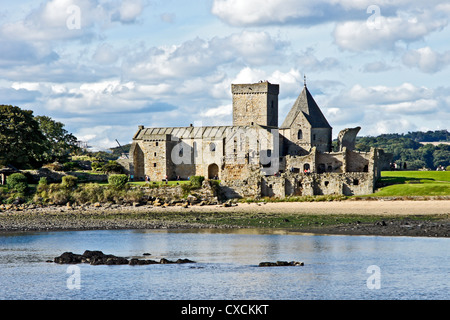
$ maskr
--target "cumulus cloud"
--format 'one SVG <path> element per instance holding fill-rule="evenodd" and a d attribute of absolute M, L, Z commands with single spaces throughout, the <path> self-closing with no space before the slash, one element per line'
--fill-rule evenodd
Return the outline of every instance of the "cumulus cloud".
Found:
<path fill-rule="evenodd" d="M 244 1 L 234 0 L 214 0 L 211 12 L 227 23 L 236 26 L 256 26 L 276 24 L 276 25 L 287 24 L 314 25 L 324 23 L 351 20 L 365 20 L 369 17 L 367 9 L 375 4 L 373 0 L 318 0 L 314 1 L 302 0 L 248 0 Z M 395 15 L 396 11 L 411 8 L 424 8 L 424 3 L 420 0 L 401 0 L 397 1 L 385 0 L 380 0 L 376 2 L 376 6 L 382 9 L 382 15 L 389 16 Z M 426 3 L 425 7 L 433 8 L 435 7 L 439 10 L 448 9 L 448 5 L 445 0 L 431 0 Z"/>
<path fill-rule="evenodd" d="M 360 85 L 355 85 L 342 96 L 355 105 L 360 105 L 363 103 L 367 105 L 393 105 L 399 103 L 415 101 L 422 99 L 433 99 L 433 90 L 425 87 L 418 87 L 410 83 L 405 83 L 397 87 L 379 86 L 374 86 L 364 87 Z"/>
<path fill-rule="evenodd" d="M 446 51 L 442 53 L 436 52 L 431 48 L 427 46 L 416 50 L 411 50 L 407 52 L 403 55 L 403 62 L 407 67 L 417 68 L 421 71 L 425 73 L 435 73 L 440 71 L 450 64 L 450 51 Z"/>
<path fill-rule="evenodd" d="M 380 15 L 376 24 L 372 24 L 366 20 L 354 20 L 338 23 L 335 27 L 333 34 L 336 43 L 340 48 L 351 51 L 377 50 L 384 49 L 393 49 L 401 42 L 407 43 L 421 40 L 432 32 L 440 30 L 449 24 L 448 17 L 438 12 L 434 12 L 435 9 L 426 9 L 419 13 L 412 14 L 403 12 L 398 12 L 396 16 L 391 17 L 387 17 Z"/>
<path fill-rule="evenodd" d="M 118 2 L 113 0 L 51 0 L 42 3 L 31 11 L 27 16 L 20 20 L 3 24 L 0 29 L 0 34 L 2 39 L 10 39 L 37 42 L 62 41 L 65 40 L 90 40 L 98 36 L 98 32 L 97 27 L 105 28 L 111 26 L 111 22 L 116 21 L 123 23 L 132 23 L 141 15 L 146 5 L 141 0 L 126 0 Z"/>
<path fill-rule="evenodd" d="M 327 70 L 338 67 L 340 64 L 337 58 L 333 57 L 326 57 L 322 59 L 316 57 L 316 50 L 311 47 L 309 47 L 297 54 L 295 58 L 296 64 L 301 66 L 306 73 L 311 71 L 316 72 Z"/>
<path fill-rule="evenodd" d="M 320 0 L 313 1 L 303 0 L 248 0 L 244 1 L 234 0 L 215 0 L 212 7 L 212 13 L 224 21 L 235 26 L 263 25 L 293 23 L 309 25 L 333 21 L 337 19 L 342 19 L 354 16 L 366 8 L 374 2 L 368 0 L 354 1 Z M 388 5 L 389 1 L 381 1 Z"/>
<path fill-rule="evenodd" d="M 365 64 L 363 67 L 362 71 L 368 73 L 375 73 L 387 71 L 392 70 L 394 67 L 387 64 L 383 61 L 377 61 L 373 62 L 370 62 Z"/>
<path fill-rule="evenodd" d="M 238 26 L 290 25 L 295 24 L 307 26 L 313 26 L 325 23 L 335 23 L 333 34 L 336 44 L 342 49 L 353 51 L 392 49 L 401 42 L 407 43 L 421 40 L 430 33 L 442 30 L 449 22 L 450 5 L 444 0 L 430 0 L 425 4 L 419 0 L 402 0 L 398 1 L 382 0 L 374 4 L 372 0 L 351 1 L 325 0 L 310 1 L 304 0 L 248 0 L 244 1 L 234 0 L 214 0 L 211 12 L 230 25 Z"/>
<path fill-rule="evenodd" d="M 283 49 L 287 47 L 288 43 L 273 38 L 265 32 L 244 31 L 238 34 L 234 34 L 224 37 L 215 37 L 209 40 L 198 38 L 186 41 L 179 45 L 155 47 L 141 50 L 131 53 L 124 65 L 124 74 L 128 77 L 142 79 L 163 79 L 178 78 L 188 76 L 194 77 L 212 73 L 217 70 L 217 66 L 222 66 L 228 64 L 235 64 L 262 65 L 276 61 L 280 61 L 284 54 Z"/>
<path fill-rule="evenodd" d="M 144 3 L 140 0 L 123 0 L 121 6 L 117 10 L 117 11 L 113 13 L 112 18 L 113 21 L 119 21 L 125 23 L 131 23 L 135 22 L 137 18 L 141 15 L 145 7 Z"/>
<path fill-rule="evenodd" d="M 440 119 L 441 114 L 449 114 L 450 110 L 446 101 L 448 99 L 449 89 L 434 89 L 423 87 L 419 87 L 409 83 L 405 83 L 396 87 L 380 86 L 369 86 L 355 85 L 349 89 L 345 89 L 333 97 L 328 98 L 327 104 L 326 115 L 331 123 L 344 126 L 357 125 L 362 125 L 365 130 L 362 134 L 377 134 L 391 132 L 403 132 L 420 127 L 428 121 L 435 119 Z"/>
<path fill-rule="evenodd" d="M 119 56 L 115 50 L 114 49 L 112 45 L 106 43 L 102 43 L 104 44 L 99 45 L 96 50 L 92 58 L 96 63 L 106 65 L 115 63 L 118 60 Z"/>

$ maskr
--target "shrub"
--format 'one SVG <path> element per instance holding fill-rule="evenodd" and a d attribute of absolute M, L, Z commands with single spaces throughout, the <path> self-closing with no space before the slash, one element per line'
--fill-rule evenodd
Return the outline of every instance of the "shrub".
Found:
<path fill-rule="evenodd" d="M 123 196 L 124 200 L 128 202 L 139 202 L 143 199 L 144 195 L 144 193 L 142 190 L 138 189 L 133 189 L 135 190 L 130 190 L 126 192 Z"/>
<path fill-rule="evenodd" d="M 109 201 L 117 203 L 119 203 L 120 199 L 123 199 L 123 197 L 126 192 L 126 191 L 113 188 L 104 188 L 103 191 L 102 198 L 103 196 L 103 201 Z"/>
<path fill-rule="evenodd" d="M 450 171 L 450 165 L 446 167 L 446 171 Z"/>
<path fill-rule="evenodd" d="M 73 193 L 73 197 L 75 201 L 76 201 L 80 204 L 84 204 L 89 202 L 93 203 L 98 202 L 102 202 L 104 199 L 104 188 L 100 185 L 96 183 L 89 183 L 81 186 Z"/>
<path fill-rule="evenodd" d="M 190 178 L 190 182 L 191 186 L 193 189 L 197 189 L 202 187 L 202 184 L 205 178 L 202 176 L 191 176 Z"/>
<path fill-rule="evenodd" d="M 95 171 L 102 171 L 102 166 L 103 168 L 104 163 L 98 162 L 92 162 L 91 165 L 92 170 Z"/>
<path fill-rule="evenodd" d="M 190 192 L 192 187 L 191 186 L 190 184 L 182 184 L 181 187 L 182 193 L 184 197 L 187 197 L 188 196 Z"/>
<path fill-rule="evenodd" d="M 110 160 L 109 162 L 104 165 L 103 164 L 102 170 L 106 173 L 114 173 L 121 174 L 125 172 L 124 167 L 120 165 L 120 164 L 113 160 Z"/>
<path fill-rule="evenodd" d="M 49 194 L 49 199 L 55 204 L 59 205 L 63 205 L 72 200 L 71 192 L 67 189 L 61 188 L 59 189 L 54 191 Z"/>
<path fill-rule="evenodd" d="M 113 174 L 108 177 L 108 182 L 113 188 L 118 189 L 123 189 L 128 182 L 128 176 L 124 174 Z"/>
<path fill-rule="evenodd" d="M 28 184 L 26 176 L 20 173 L 14 173 L 7 177 L 7 185 L 10 191 L 15 191 L 21 193 L 26 192 L 24 191 L 28 188 Z"/>
<path fill-rule="evenodd" d="M 72 189 L 76 187 L 77 183 L 77 177 L 69 175 L 65 175 L 67 176 L 62 177 L 62 181 L 61 186 L 64 188 L 68 189 Z"/>
<path fill-rule="evenodd" d="M 55 163 L 50 163 L 43 166 L 43 168 L 47 168 L 54 171 L 63 171 L 63 165 L 58 162 L 53 162 Z"/>
<path fill-rule="evenodd" d="M 46 177 L 41 177 L 38 184 L 37 188 L 37 192 L 40 193 L 45 192 L 43 191 L 48 191 L 48 182 Z"/>
<path fill-rule="evenodd" d="M 46 177 L 41 177 L 38 184 L 41 185 L 48 185 L 48 181 Z"/>
<path fill-rule="evenodd" d="M 67 172 L 69 171 L 73 171 L 77 168 L 77 164 L 74 162 L 67 162 L 65 163 L 64 163 L 62 167 L 63 167 L 63 171 Z"/>

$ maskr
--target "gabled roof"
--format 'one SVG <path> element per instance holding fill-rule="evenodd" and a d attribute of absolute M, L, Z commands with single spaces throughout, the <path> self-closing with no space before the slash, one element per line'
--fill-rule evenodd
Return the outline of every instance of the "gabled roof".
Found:
<path fill-rule="evenodd" d="M 323 114 L 312 96 L 306 86 L 305 86 L 301 93 L 298 97 L 280 128 L 290 128 L 300 112 L 302 112 L 310 124 L 312 128 L 331 128 L 331 127 Z"/>
<path fill-rule="evenodd" d="M 257 124 L 252 126 L 208 126 L 196 127 L 192 126 L 186 127 L 153 127 L 147 128 L 141 127 L 136 133 L 133 138 L 133 140 L 142 140 L 155 138 L 157 136 L 170 135 L 174 137 L 181 138 L 188 138 L 201 139 L 225 137 L 227 134 L 231 134 L 240 130 L 247 130 L 252 127 L 257 129 L 269 131 L 273 127 L 262 126 Z"/>

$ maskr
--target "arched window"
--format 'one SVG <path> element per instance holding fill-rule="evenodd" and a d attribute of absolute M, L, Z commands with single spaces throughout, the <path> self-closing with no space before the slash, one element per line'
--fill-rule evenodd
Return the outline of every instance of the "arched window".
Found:
<path fill-rule="evenodd" d="M 297 135 L 298 140 L 304 139 L 303 138 L 303 134 L 301 129 L 299 129 Z"/>
<path fill-rule="evenodd" d="M 215 152 L 216 151 L 216 147 L 215 143 L 211 142 L 213 143 L 210 143 L 209 147 L 211 152 Z"/>
<path fill-rule="evenodd" d="M 309 173 L 310 171 L 310 165 L 307 163 L 305 163 L 303 167 L 304 173 Z"/>

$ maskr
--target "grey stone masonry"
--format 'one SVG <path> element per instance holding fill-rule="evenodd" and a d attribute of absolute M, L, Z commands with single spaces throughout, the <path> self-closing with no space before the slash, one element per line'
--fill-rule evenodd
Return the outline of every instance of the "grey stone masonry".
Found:
<path fill-rule="evenodd" d="M 293 195 L 326 195 L 330 194 L 359 195 L 373 192 L 376 180 L 390 158 L 390 154 L 386 154 L 381 150 L 373 149 L 369 152 L 354 152 L 355 140 L 360 128 L 341 130 L 338 139 L 338 151 L 332 152 L 332 128 L 305 85 L 282 124 L 278 128 L 278 105 L 279 85 L 263 81 L 251 84 L 232 84 L 233 122 L 231 126 L 173 127 L 161 128 L 140 126 L 134 136 L 129 159 L 125 165 L 130 174 L 134 174 L 136 180 L 149 179 L 153 181 L 180 179 L 184 180 L 195 175 L 203 176 L 208 179 L 220 179 L 223 193 L 229 198 L 255 196 L 283 197 Z"/>

